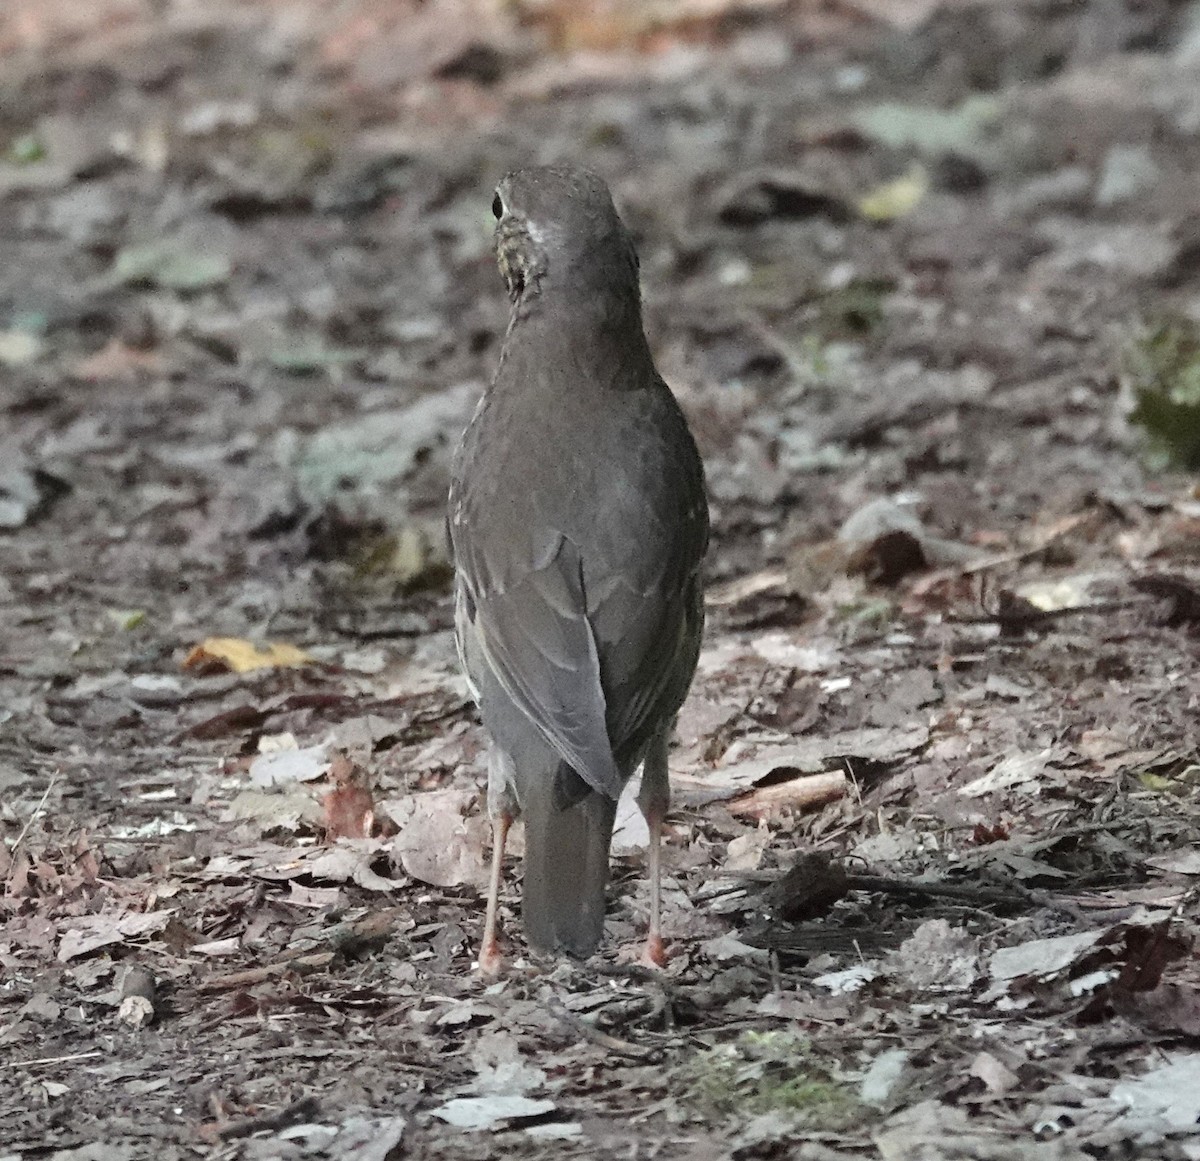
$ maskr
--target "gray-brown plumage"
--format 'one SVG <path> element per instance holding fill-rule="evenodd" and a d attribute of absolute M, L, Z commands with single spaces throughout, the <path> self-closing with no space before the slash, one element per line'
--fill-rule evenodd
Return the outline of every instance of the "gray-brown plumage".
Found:
<path fill-rule="evenodd" d="M 617 799 L 626 780 L 644 762 L 640 803 L 650 825 L 651 918 L 647 953 L 662 962 L 658 925 L 658 846 L 668 795 L 666 756 L 670 732 L 695 670 L 703 623 L 700 569 L 709 531 L 701 461 L 681 411 L 654 366 L 642 327 L 637 257 L 603 181 L 584 170 L 532 167 L 502 179 L 493 202 L 498 260 L 512 299 L 511 321 L 494 379 L 481 400 L 456 456 L 449 505 L 449 526 L 456 566 L 456 624 L 460 653 L 490 738 L 489 801 L 496 837 L 488 915 L 480 962 L 485 971 L 497 967 L 496 904 L 505 836 L 512 817 L 523 816 L 527 833 L 522 914 L 528 939 L 537 948 L 589 955 L 601 939 L 611 836 Z"/>

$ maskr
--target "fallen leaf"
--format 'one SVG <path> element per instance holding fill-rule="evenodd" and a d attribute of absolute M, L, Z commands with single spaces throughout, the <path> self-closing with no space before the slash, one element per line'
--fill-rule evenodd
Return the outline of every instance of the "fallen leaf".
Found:
<path fill-rule="evenodd" d="M 278 1141 L 291 1141 L 305 1137 L 303 1129 L 313 1127 L 321 1129 L 319 1144 L 304 1151 L 332 1161 L 385 1161 L 400 1156 L 398 1148 L 403 1138 L 406 1122 L 402 1117 L 375 1119 L 363 1116 L 350 1116 L 338 1126 L 332 1139 L 328 1139 L 329 1129 L 325 1126 L 293 1126 L 278 1133 Z M 289 1156 L 296 1147 L 292 1146 L 289 1150 L 280 1149 L 277 1155 Z"/>
<path fill-rule="evenodd" d="M 227 671 L 244 673 L 264 668 L 293 667 L 309 664 L 314 660 L 301 649 L 286 643 L 275 643 L 259 646 L 247 640 L 235 638 L 209 638 L 189 651 L 181 666 L 186 669 L 198 669 L 204 674 Z"/>
<path fill-rule="evenodd" d="M 1019 1077 L 996 1057 L 989 1052 L 980 1052 L 972 1062 L 968 1070 L 969 1075 L 983 1082 L 986 1089 L 992 1095 L 1001 1096 L 1013 1089 L 1019 1082 Z"/>
<path fill-rule="evenodd" d="M 0 470 L 0 529 L 14 529 L 33 522 L 46 513 L 53 503 L 71 490 L 71 486 L 57 477 L 39 468 L 23 466 L 19 452 L 13 455 L 14 449 L 0 447 L 0 454 L 5 454 L 8 462 Z"/>
<path fill-rule="evenodd" d="M 902 177 L 878 186 L 859 200 L 857 209 L 862 216 L 870 221 L 883 222 L 906 216 L 914 210 L 927 194 L 929 187 L 928 174 L 921 165 L 913 165 Z"/>
<path fill-rule="evenodd" d="M 384 878 L 375 872 L 371 865 L 381 853 L 382 845 L 378 839 L 343 839 L 338 840 L 338 845 L 315 854 L 304 861 L 305 869 L 313 878 L 339 882 L 351 881 L 369 890 L 378 891 L 390 891 L 399 886 L 399 882 Z"/>
<path fill-rule="evenodd" d="M 901 977 L 917 991 L 964 991 L 972 987 L 979 974 L 979 941 L 964 929 L 952 927 L 944 918 L 923 922 L 886 961 L 889 971 Z"/>
<path fill-rule="evenodd" d="M 928 1100 L 896 1113 L 872 1136 L 882 1161 L 963 1161 L 968 1157 L 973 1161 L 1089 1161 L 1090 1154 L 1061 1139 L 1040 1141 L 1030 1131 L 1016 1132 L 1009 1126 L 996 1127 L 973 1122 L 965 1109 L 945 1104 L 938 1100 Z"/>
<path fill-rule="evenodd" d="M 223 815 L 226 821 L 248 820 L 257 823 L 259 833 L 266 834 L 279 830 L 295 832 L 303 824 L 309 827 L 318 827 L 322 817 L 321 808 L 309 792 L 296 788 L 281 793 L 277 791 L 246 790 L 239 793 L 230 801 Z"/>
<path fill-rule="evenodd" d="M 515 1121 L 542 1116 L 553 1111 L 555 1107 L 554 1101 L 513 1095 L 490 1095 L 481 1097 L 452 1099 L 433 1111 L 434 1116 L 455 1127 L 469 1131 L 494 1130 Z"/>
<path fill-rule="evenodd" d="M 341 837 L 356 838 L 367 838 L 377 835 L 393 833 L 391 822 L 377 810 L 372 793 L 367 783 L 367 774 L 343 755 L 338 755 L 333 761 L 329 774 L 334 786 L 321 800 L 327 841 Z"/>
<path fill-rule="evenodd" d="M 39 336 L 31 332 L 20 330 L 0 331 L 0 364 L 10 367 L 25 366 L 35 361 L 44 353 L 45 343 Z"/>
<path fill-rule="evenodd" d="M 858 964 L 846 969 L 823 974 L 812 979 L 811 983 L 815 986 L 824 988 L 835 994 L 845 994 L 859 991 L 869 982 L 877 978 L 880 973 L 878 966 L 872 962 Z"/>
<path fill-rule="evenodd" d="M 1135 1127 L 1168 1132 L 1195 1134 L 1200 1120 L 1200 1053 L 1180 1053 L 1167 1056 L 1165 1063 L 1134 1079 L 1120 1082 L 1111 1090 L 1110 1098 L 1127 1109 L 1118 1122 L 1128 1129 Z"/>
<path fill-rule="evenodd" d="M 302 749 L 283 749 L 261 753 L 250 762 L 249 779 L 253 786 L 267 789 L 292 783 L 314 781 L 329 773 L 333 760 L 329 757 L 326 746 L 323 744 Z"/>
<path fill-rule="evenodd" d="M 936 160 L 947 155 L 978 158 L 986 156 L 989 130 L 1000 121 L 1004 108 L 996 97 L 980 95 L 967 99 L 951 110 L 929 105 L 909 105 L 891 102 L 864 109 L 855 117 L 855 125 L 864 135 L 892 149 L 911 149 L 929 159 Z"/>
<path fill-rule="evenodd" d="M 472 792 L 448 788 L 385 801 L 384 808 L 400 829 L 392 842 L 392 851 L 406 872 L 414 878 L 434 886 L 447 887 L 471 884 L 481 888 L 487 884 L 490 865 L 483 855 L 489 832 L 488 822 L 479 815 L 466 816 L 477 798 Z"/>
<path fill-rule="evenodd" d="M 757 870 L 762 862 L 764 854 L 771 841 L 770 833 L 765 829 L 760 828 L 734 838 L 728 843 L 722 871 L 748 871 Z"/>
<path fill-rule="evenodd" d="M 864 1103 L 878 1107 L 883 1107 L 891 1103 L 892 1098 L 907 1070 L 910 1054 L 906 1049 L 895 1048 L 884 1051 L 877 1056 L 862 1078 L 860 1090 L 860 1098 Z"/>
<path fill-rule="evenodd" d="M 1144 860 L 1145 864 L 1158 870 L 1169 873 L 1187 875 L 1200 875 L 1200 848 L 1194 847 L 1184 848 L 1149 857 Z"/>
<path fill-rule="evenodd" d="M 997 950 L 989 961 L 989 974 L 993 980 L 1012 980 L 1026 975 L 1047 979 L 1071 967 L 1083 954 L 1101 941 L 1110 929 L 1104 928 L 1064 936 L 1035 940 Z"/>
<path fill-rule="evenodd" d="M 173 914 L 173 909 L 150 912 L 136 912 L 120 915 L 108 914 L 80 917 L 62 923 L 62 933 L 57 958 L 61 963 L 87 954 L 101 947 L 122 942 L 127 939 L 159 932 L 165 929 Z"/>
<path fill-rule="evenodd" d="M 91 382 L 135 379 L 139 373 L 156 374 L 162 370 L 162 359 L 158 353 L 129 346 L 117 338 L 112 338 L 102 349 L 76 363 L 72 372 L 77 379 Z"/>
<path fill-rule="evenodd" d="M 220 285 L 228 279 L 233 268 L 228 256 L 212 252 L 204 252 L 170 239 L 127 247 L 117 253 L 112 270 L 113 278 L 119 283 L 152 285 L 180 291 L 196 291 Z"/>
<path fill-rule="evenodd" d="M 509 1032 L 491 1032 L 483 1034 L 476 1042 L 470 1054 L 471 1061 L 476 1070 L 475 1090 L 479 1095 L 504 1094 L 523 1096 L 545 1084 L 546 1074 L 523 1057 L 519 1049 L 517 1038 Z"/>
<path fill-rule="evenodd" d="M 988 773 L 960 788 L 958 793 L 965 797 L 980 797 L 999 791 L 1022 787 L 1030 787 L 1029 793 L 1037 793 L 1040 789 L 1040 780 L 1047 766 L 1048 751 L 1031 754 L 1015 754 L 1003 759 Z"/>

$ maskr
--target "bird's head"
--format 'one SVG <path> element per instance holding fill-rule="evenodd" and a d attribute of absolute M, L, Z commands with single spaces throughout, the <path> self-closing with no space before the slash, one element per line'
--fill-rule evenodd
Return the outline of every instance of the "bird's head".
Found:
<path fill-rule="evenodd" d="M 491 208 L 496 219 L 495 244 L 499 266 L 514 303 L 542 291 L 547 284 L 554 286 L 556 295 L 574 291 L 586 295 L 602 292 L 638 296 L 638 265 L 633 243 L 617 212 L 605 182 L 587 170 L 565 167 L 534 167 L 515 171 L 502 178 L 496 189 Z"/>

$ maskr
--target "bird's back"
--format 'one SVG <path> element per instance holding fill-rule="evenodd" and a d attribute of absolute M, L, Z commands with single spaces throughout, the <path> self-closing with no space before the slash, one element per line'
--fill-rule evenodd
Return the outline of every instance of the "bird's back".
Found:
<path fill-rule="evenodd" d="M 489 588 L 508 592 L 526 586 L 525 611 L 532 618 L 535 604 L 553 598 L 526 582 L 563 546 L 578 555 L 584 609 L 596 642 L 610 740 L 619 765 L 627 768 L 658 721 L 679 708 L 696 663 L 688 644 L 699 639 L 700 604 L 699 570 L 707 542 L 708 518 L 701 461 L 678 404 L 652 367 L 626 368 L 587 364 L 586 343 L 573 347 L 564 334 L 561 361 L 546 357 L 545 344 L 514 342 L 463 443 L 450 504 L 460 514 L 451 534 L 481 565 Z M 540 351 L 536 362 L 524 358 L 529 347 Z"/>

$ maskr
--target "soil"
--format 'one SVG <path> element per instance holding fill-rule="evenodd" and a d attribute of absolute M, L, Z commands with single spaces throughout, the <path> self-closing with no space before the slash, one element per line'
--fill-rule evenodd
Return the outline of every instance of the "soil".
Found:
<path fill-rule="evenodd" d="M 1194 1159 L 1200 1156 L 1200 756 L 1200 499 L 1193 476 L 1168 469 L 1129 414 L 1147 334 L 1200 317 L 1200 24 L 1188 3 L 863 0 L 574 5 L 563 0 L 209 0 L 9 0 L 0 13 L 0 1068 L 2 1158 L 649 1158 Z M 617 840 L 607 943 L 588 963 L 541 961 L 523 947 L 518 920 L 519 840 L 503 893 L 507 971 L 493 983 L 474 971 L 489 853 L 483 742 L 454 654 L 442 514 L 451 450 L 498 356 L 509 308 L 490 248 L 493 183 L 521 163 L 582 162 L 607 178 L 640 247 L 648 333 L 706 457 L 713 522 L 706 645 L 671 757 L 676 791 L 666 850 L 666 971 L 637 966 L 645 915 L 644 834 L 628 810 Z"/>

